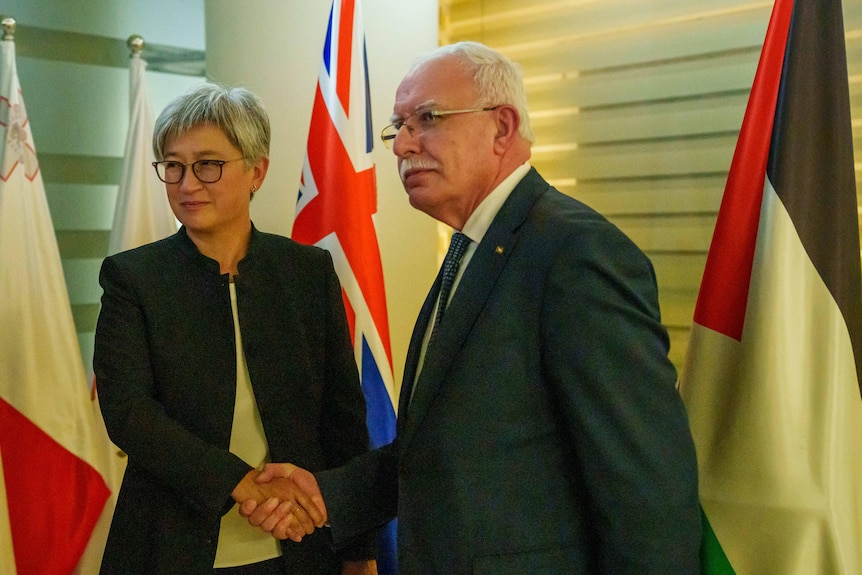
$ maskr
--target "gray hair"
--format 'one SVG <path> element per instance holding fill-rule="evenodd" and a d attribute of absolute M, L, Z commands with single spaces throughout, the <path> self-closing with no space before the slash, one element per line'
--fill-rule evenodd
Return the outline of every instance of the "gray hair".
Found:
<path fill-rule="evenodd" d="M 247 89 L 239 87 L 232 88 L 215 83 L 208 82 L 194 86 L 170 102 L 161 113 L 155 122 L 153 138 L 153 148 L 156 159 L 160 160 L 164 158 L 165 141 L 169 138 L 183 134 L 197 125 L 208 124 L 221 128 L 231 143 L 242 152 L 247 167 L 253 166 L 256 161 L 269 155 L 271 134 L 269 118 L 259 98 Z"/>
<path fill-rule="evenodd" d="M 413 68 L 431 61 L 453 56 L 459 60 L 459 64 L 473 77 L 478 100 L 473 103 L 473 107 L 483 107 L 509 103 L 516 108 L 520 117 L 519 135 L 531 143 L 535 142 L 535 137 L 531 129 L 522 72 L 520 66 L 499 52 L 481 43 L 468 41 L 461 41 L 453 44 L 442 46 L 421 57 L 414 63 Z"/>

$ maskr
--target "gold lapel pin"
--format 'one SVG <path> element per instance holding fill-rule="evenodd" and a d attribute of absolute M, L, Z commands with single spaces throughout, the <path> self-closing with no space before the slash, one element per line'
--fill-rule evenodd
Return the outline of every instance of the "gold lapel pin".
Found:
<path fill-rule="evenodd" d="M 495 252 L 499 255 L 503 254 L 504 252 L 504 251 L 503 247 L 498 245 L 499 246 L 496 246 Z"/>

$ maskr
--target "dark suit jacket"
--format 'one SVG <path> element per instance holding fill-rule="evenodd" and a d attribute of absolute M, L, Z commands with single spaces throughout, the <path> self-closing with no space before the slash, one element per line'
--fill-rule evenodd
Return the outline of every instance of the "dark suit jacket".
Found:
<path fill-rule="evenodd" d="M 392 445 L 360 457 L 343 468 L 318 474 L 336 542 L 398 512 L 401 574 L 585 574 L 679 575 L 697 573 L 700 530 L 695 453 L 684 409 L 675 388 L 676 372 L 667 357 L 668 338 L 660 322 L 655 276 L 649 260 L 618 229 L 588 207 L 556 191 L 533 170 L 516 186 L 474 253 L 429 350 L 410 405 L 407 401 L 436 288 L 428 296 L 414 331 L 403 379 L 397 437 Z"/>
<path fill-rule="evenodd" d="M 96 335 L 94 361 L 102 412 L 111 439 L 128 454 L 128 464 L 104 555 L 102 572 L 114 574 L 155 573 L 212 573 L 220 518 L 234 504 L 229 494 L 251 467 L 228 451 L 236 387 L 235 341 L 227 275 L 220 275 L 218 263 L 200 254 L 183 229 L 172 237 L 105 259 L 99 279 L 104 291 Z M 272 461 L 291 461 L 315 471 L 339 465 L 368 449 L 364 405 L 348 333 L 339 284 L 328 252 L 253 229 L 247 255 L 240 263 L 236 286 L 244 350 Z M 281 547 L 290 573 L 337 573 L 341 560 L 333 554 L 325 534 L 309 536 L 300 545 L 286 540 Z M 358 544 L 346 549 L 346 557 L 373 557 L 373 550 Z"/>

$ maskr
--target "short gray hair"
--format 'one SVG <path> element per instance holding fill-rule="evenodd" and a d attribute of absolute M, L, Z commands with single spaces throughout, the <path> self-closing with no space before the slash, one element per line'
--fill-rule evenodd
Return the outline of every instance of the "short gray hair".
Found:
<path fill-rule="evenodd" d="M 474 79 L 474 84 L 478 99 L 472 106 L 483 107 L 509 103 L 517 109 L 520 117 L 519 135 L 531 143 L 535 142 L 535 137 L 531 129 L 522 72 L 520 66 L 499 52 L 481 43 L 469 41 L 461 41 L 453 44 L 442 46 L 421 57 L 414 63 L 413 68 L 432 61 L 451 56 L 457 57 L 464 68 Z"/>
<path fill-rule="evenodd" d="M 239 87 L 230 87 L 215 83 L 208 82 L 194 86 L 170 102 L 161 113 L 155 122 L 153 138 L 153 148 L 156 159 L 160 160 L 164 158 L 165 143 L 168 138 L 183 134 L 197 125 L 208 124 L 221 128 L 231 143 L 241 151 L 248 167 L 253 166 L 256 161 L 269 155 L 271 132 L 268 116 L 259 98 L 247 89 Z"/>

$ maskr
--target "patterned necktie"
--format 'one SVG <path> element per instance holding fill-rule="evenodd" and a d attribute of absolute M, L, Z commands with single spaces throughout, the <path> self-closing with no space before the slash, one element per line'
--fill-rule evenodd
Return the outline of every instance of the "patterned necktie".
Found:
<path fill-rule="evenodd" d="M 439 295 L 438 305 L 431 337 L 433 339 L 434 334 L 441 322 L 445 310 L 447 306 L 450 293 L 459 269 L 460 262 L 471 240 L 465 235 L 459 232 L 455 232 L 452 237 L 451 242 L 443 263 L 441 285 Z"/>

